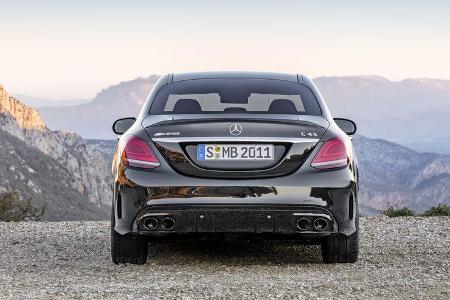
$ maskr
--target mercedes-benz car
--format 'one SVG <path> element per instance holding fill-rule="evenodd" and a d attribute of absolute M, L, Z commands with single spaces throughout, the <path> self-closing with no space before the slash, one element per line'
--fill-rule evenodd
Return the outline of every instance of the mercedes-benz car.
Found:
<path fill-rule="evenodd" d="M 149 243 L 161 239 L 219 238 L 266 239 L 286 239 L 320 244 L 323 259 L 325 263 L 356 262 L 358 255 L 358 167 L 350 136 L 356 132 L 355 122 L 345 119 L 333 118 L 324 100 L 313 82 L 304 75 L 250 72 L 207 72 L 197 73 L 168 74 L 160 78 L 151 91 L 137 118 L 122 118 L 113 123 L 113 131 L 120 136 L 113 161 L 113 197 L 111 221 L 111 254 L 114 263 L 144 264 L 147 260 Z"/>

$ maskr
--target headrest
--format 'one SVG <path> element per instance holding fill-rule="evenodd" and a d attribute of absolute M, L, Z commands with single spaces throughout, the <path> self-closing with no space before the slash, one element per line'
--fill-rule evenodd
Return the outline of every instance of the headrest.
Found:
<path fill-rule="evenodd" d="M 285 99 L 277 99 L 273 101 L 272 101 L 269 107 L 268 113 L 275 114 L 298 114 L 298 112 L 295 105 L 291 100 Z"/>
<path fill-rule="evenodd" d="M 194 99 L 179 99 L 176 103 L 173 109 L 173 113 L 178 114 L 192 114 L 201 113 L 202 111 L 201 107 L 198 101 Z"/>
<path fill-rule="evenodd" d="M 245 108 L 241 107 L 228 107 L 224 109 L 224 112 L 231 113 L 236 113 L 247 112 L 247 110 Z"/>

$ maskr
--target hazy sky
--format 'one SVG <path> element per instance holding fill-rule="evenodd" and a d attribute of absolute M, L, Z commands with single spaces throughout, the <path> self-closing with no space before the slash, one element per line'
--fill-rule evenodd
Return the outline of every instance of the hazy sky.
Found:
<path fill-rule="evenodd" d="M 395 80 L 413 77 L 450 78 L 450 1 L 232 1 L 228 0 L 218 1 L 111 1 L 42 1 L 0 0 L 0 82 L 11 92 L 51 98 L 91 98 L 103 88 L 121 81 L 169 72 L 213 70 L 253 70 L 304 73 L 310 76 L 376 74 Z"/>

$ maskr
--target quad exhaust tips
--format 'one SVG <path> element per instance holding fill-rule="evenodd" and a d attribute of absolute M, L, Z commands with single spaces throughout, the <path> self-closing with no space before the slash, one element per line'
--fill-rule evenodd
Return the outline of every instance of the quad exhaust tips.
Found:
<path fill-rule="evenodd" d="M 333 231 L 333 221 L 332 217 L 325 214 L 305 213 L 295 213 L 294 218 L 289 225 L 290 229 L 285 228 L 282 222 L 281 224 L 281 230 L 293 230 L 299 232 L 309 233 L 316 232 Z M 146 231 L 155 231 L 159 232 L 168 231 L 173 231 L 176 227 L 176 220 L 173 215 L 164 213 L 165 214 L 160 213 L 156 214 L 149 214 L 144 216 L 139 223 L 139 229 Z M 177 230 L 182 230 L 182 228 L 178 228 Z"/>
<path fill-rule="evenodd" d="M 143 227 L 147 230 L 154 231 L 158 229 L 159 226 L 160 230 L 168 231 L 173 230 L 175 226 L 175 221 L 173 218 L 167 217 L 161 220 L 161 223 L 157 218 L 151 217 L 147 217 L 141 223 Z"/>

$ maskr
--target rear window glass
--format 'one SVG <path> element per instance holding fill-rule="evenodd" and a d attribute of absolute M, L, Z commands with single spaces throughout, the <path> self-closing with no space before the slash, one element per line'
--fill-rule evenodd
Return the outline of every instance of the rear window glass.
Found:
<path fill-rule="evenodd" d="M 308 87 L 301 84 L 286 81 L 262 79 L 197 79 L 177 82 L 164 86 L 160 89 L 151 106 L 150 114 L 197 114 L 220 113 L 251 113 L 266 114 L 321 115 L 321 111 L 318 103 L 315 97 Z"/>

